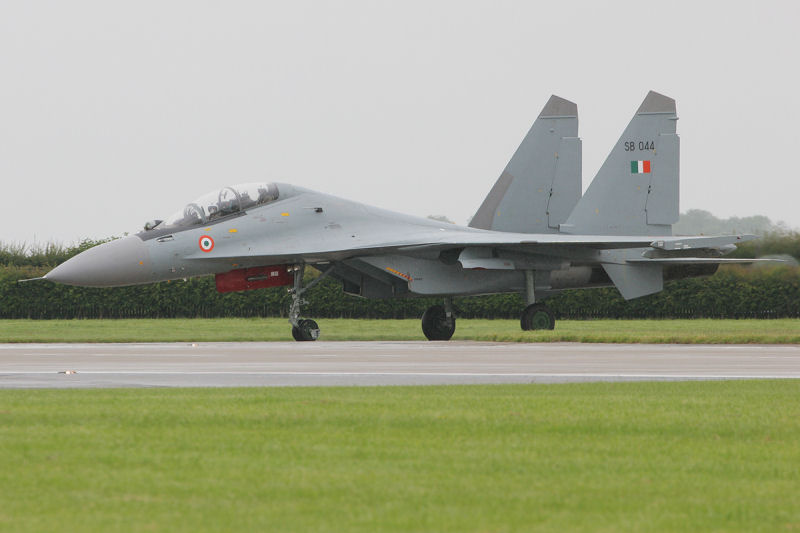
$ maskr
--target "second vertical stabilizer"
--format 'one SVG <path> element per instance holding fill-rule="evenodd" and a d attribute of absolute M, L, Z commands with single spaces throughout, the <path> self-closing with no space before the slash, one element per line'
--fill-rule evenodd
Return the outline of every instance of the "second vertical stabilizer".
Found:
<path fill-rule="evenodd" d="M 575 234 L 618 235 L 672 235 L 672 223 L 677 222 L 679 214 L 679 139 L 676 133 L 676 111 L 675 100 L 655 92 L 650 91 L 565 224 L 560 227 L 563 232 Z"/>

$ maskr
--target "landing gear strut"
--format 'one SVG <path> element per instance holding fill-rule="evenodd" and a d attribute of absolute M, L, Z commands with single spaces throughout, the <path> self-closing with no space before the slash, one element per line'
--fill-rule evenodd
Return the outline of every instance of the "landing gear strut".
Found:
<path fill-rule="evenodd" d="M 452 299 L 446 297 L 444 301 L 444 306 L 436 305 L 429 307 L 424 313 L 422 317 L 422 330 L 427 339 L 433 341 L 445 341 L 451 338 L 455 330 L 455 326 L 456 318 L 453 310 Z"/>
<path fill-rule="evenodd" d="M 292 299 L 289 311 L 289 322 L 292 326 L 292 336 L 297 341 L 314 341 L 318 339 L 320 334 L 320 329 L 316 321 L 309 319 L 304 319 L 300 318 L 301 306 L 308 302 L 301 298 L 302 294 L 324 279 L 333 269 L 333 264 L 304 288 L 302 286 L 305 264 L 293 266 L 293 273 L 294 279 L 293 288 L 289 289 Z"/>
<path fill-rule="evenodd" d="M 526 288 L 526 293 L 527 307 L 523 310 L 520 321 L 522 330 L 550 330 L 554 329 L 555 319 L 553 312 L 548 307 L 543 304 L 535 302 L 534 281 L 534 272 L 531 270 L 525 270 Z"/>

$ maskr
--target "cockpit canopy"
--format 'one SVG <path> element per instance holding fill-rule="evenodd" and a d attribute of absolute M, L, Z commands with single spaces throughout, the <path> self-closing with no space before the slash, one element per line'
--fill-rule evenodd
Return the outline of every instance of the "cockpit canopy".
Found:
<path fill-rule="evenodd" d="M 175 228 L 207 224 L 228 216 L 278 200 L 279 194 L 277 186 L 272 183 L 246 183 L 227 187 L 205 194 L 187 205 L 181 210 L 173 214 L 156 226 L 158 229 Z"/>

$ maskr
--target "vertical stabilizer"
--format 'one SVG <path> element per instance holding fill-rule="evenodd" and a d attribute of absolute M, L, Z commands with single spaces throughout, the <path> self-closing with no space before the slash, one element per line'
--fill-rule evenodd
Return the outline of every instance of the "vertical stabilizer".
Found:
<path fill-rule="evenodd" d="M 560 224 L 565 222 L 581 195 L 581 141 L 578 137 L 577 104 L 554 95 L 549 100 L 469 224 L 471 227 L 501 231 L 529 233 L 557 233 Z"/>
<path fill-rule="evenodd" d="M 679 219 L 679 139 L 676 133 L 676 111 L 675 100 L 655 92 L 650 91 L 607 158 L 589 187 L 561 229 L 565 233 L 611 235 L 672 235 L 671 225 Z"/>

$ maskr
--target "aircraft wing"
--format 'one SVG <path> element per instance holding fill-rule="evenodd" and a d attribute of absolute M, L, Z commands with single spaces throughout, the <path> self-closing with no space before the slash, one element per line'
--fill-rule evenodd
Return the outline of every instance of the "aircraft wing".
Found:
<path fill-rule="evenodd" d="M 555 246 L 584 247 L 594 249 L 620 249 L 650 247 L 667 251 L 696 249 L 716 247 L 743 242 L 758 238 L 754 235 L 704 236 L 624 236 L 545 234 L 526 234 L 493 232 L 485 234 L 447 235 L 436 241 L 401 246 L 398 250 L 409 249 L 439 248 L 476 246 L 485 247 L 529 247 L 533 252 L 538 247 L 551 247 Z"/>
<path fill-rule="evenodd" d="M 758 238 L 752 235 L 708 236 L 622 236 L 512 233 L 489 231 L 430 228 L 399 238 L 388 240 L 383 235 L 351 237 L 355 242 L 344 242 L 340 239 L 328 239 L 311 242 L 293 241 L 276 243 L 262 242 L 253 246 L 245 253 L 238 249 L 220 250 L 214 254 L 214 259 L 227 260 L 249 258 L 273 258 L 277 260 L 302 259 L 308 262 L 346 259 L 344 258 L 388 253 L 413 255 L 422 252 L 473 247 L 485 248 L 512 249 L 519 252 L 541 253 L 558 248 L 582 248 L 593 250 L 652 248 L 666 252 L 713 248 L 739 243 Z M 192 258 L 208 260 L 208 256 L 199 251 Z"/>

